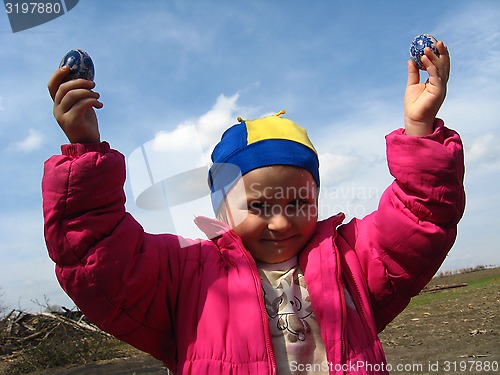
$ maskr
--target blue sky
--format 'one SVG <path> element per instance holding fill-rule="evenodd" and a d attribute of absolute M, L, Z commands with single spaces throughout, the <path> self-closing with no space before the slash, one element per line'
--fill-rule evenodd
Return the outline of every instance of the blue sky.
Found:
<path fill-rule="evenodd" d="M 82 0 L 72 11 L 46 24 L 15 34 L 11 31 L 6 13 L 0 15 L 0 173 L 2 180 L 0 187 L 0 284 L 3 304 L 13 308 L 37 309 L 33 299 L 73 307 L 58 285 L 43 240 L 40 182 L 44 160 L 56 153 L 66 140 L 52 116 L 52 103 L 45 84 L 64 54 L 73 47 L 88 50 L 96 65 L 96 81 L 105 108 L 98 111 L 102 138 L 128 157 L 141 145 L 190 145 L 193 128 L 201 151 L 186 158 L 203 163 L 223 130 L 236 122 L 236 117 L 253 118 L 287 109 L 287 116 L 306 128 L 320 155 L 323 191 L 321 197 L 324 216 L 343 210 L 349 219 L 375 210 L 378 198 L 391 179 L 385 161 L 385 134 L 402 126 L 403 102 L 409 44 L 416 34 L 429 33 L 445 41 L 451 53 L 452 69 L 448 95 L 439 116 L 462 135 L 465 147 L 467 206 L 456 243 L 441 269 L 455 269 L 482 264 L 499 264 L 500 158 L 500 25 L 500 2 L 443 0 L 424 7 L 413 1 L 342 1 L 268 0 L 116 1 Z M 208 200 L 162 212 L 137 208 L 131 186 L 141 174 L 129 171 L 126 187 L 129 209 L 149 232 L 191 232 L 178 222 L 180 217 L 190 222 L 194 215 L 204 214 Z M 165 167 L 174 167 L 184 159 L 166 160 Z"/>

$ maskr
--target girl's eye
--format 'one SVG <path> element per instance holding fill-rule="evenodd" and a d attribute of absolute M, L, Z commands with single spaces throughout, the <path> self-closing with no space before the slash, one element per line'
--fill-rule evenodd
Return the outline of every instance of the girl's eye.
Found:
<path fill-rule="evenodd" d="M 257 213 L 264 213 L 268 207 L 269 206 L 267 203 L 263 202 L 256 201 L 248 204 L 248 210 Z"/>
<path fill-rule="evenodd" d="M 309 202 L 303 199 L 296 199 L 292 201 L 288 204 L 291 206 L 300 206 L 305 204 L 309 204 L 307 203 Z"/>
<path fill-rule="evenodd" d="M 250 210 L 254 210 L 262 208 L 263 203 L 261 202 L 252 202 L 248 204 L 248 209 Z"/>

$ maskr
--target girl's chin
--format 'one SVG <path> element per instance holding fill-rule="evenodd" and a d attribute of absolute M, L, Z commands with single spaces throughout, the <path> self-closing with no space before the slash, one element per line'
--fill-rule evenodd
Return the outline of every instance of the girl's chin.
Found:
<path fill-rule="evenodd" d="M 300 252 L 291 249 L 285 248 L 273 248 L 263 254 L 252 254 L 255 259 L 261 262 L 272 264 L 281 263 L 287 261 L 295 256 Z"/>

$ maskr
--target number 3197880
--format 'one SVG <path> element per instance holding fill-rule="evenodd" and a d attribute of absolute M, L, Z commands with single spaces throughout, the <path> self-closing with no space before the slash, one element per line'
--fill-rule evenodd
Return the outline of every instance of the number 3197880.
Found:
<path fill-rule="evenodd" d="M 60 2 L 49 3 L 29 2 L 24 2 L 22 3 L 5 3 L 5 6 L 7 14 L 12 14 L 10 13 L 19 14 L 45 14 L 43 13 L 51 14 L 53 13 L 58 14 L 62 12 L 61 6 Z"/>

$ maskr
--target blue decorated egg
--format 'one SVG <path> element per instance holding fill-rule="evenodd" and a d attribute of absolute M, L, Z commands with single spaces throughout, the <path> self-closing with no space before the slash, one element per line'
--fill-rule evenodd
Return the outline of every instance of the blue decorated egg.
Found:
<path fill-rule="evenodd" d="M 66 54 L 61 61 L 59 67 L 68 66 L 70 67 L 70 71 L 63 81 L 66 81 L 81 78 L 92 81 L 94 80 L 94 65 L 92 60 L 88 53 L 80 49 L 73 49 Z"/>
<path fill-rule="evenodd" d="M 419 69 L 423 69 L 423 65 L 420 58 L 424 55 L 424 51 L 425 47 L 429 47 L 439 57 L 439 53 L 436 47 L 437 41 L 432 35 L 426 34 L 420 34 L 415 37 L 411 43 L 410 48 L 410 55 L 415 64 Z"/>

